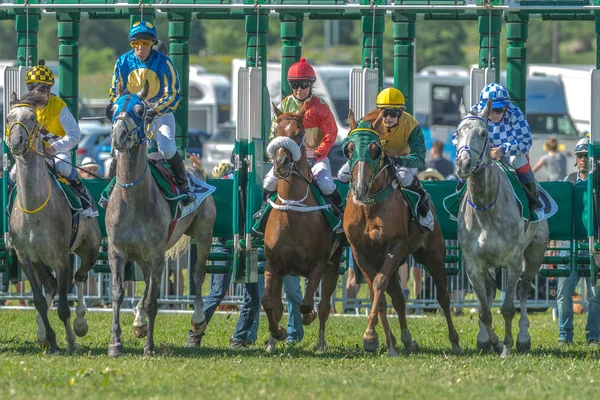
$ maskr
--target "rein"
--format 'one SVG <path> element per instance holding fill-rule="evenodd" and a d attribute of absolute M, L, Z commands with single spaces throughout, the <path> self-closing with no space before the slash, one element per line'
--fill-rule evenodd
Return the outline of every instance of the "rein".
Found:
<path fill-rule="evenodd" d="M 44 208 L 45 208 L 48 203 L 51 196 L 51 184 L 49 180 L 48 187 L 48 194 L 46 199 L 42 205 L 34 210 L 28 210 L 22 207 L 20 203 L 17 198 L 17 205 L 20 210 L 28 214 L 34 214 L 40 211 Z"/>
<path fill-rule="evenodd" d="M 477 173 L 482 169 L 491 166 L 491 162 L 487 164 L 483 164 L 483 157 L 488 153 L 489 143 L 489 138 L 486 138 L 483 149 L 479 152 L 468 145 L 463 146 L 457 149 L 457 157 L 464 152 L 468 152 L 471 160 L 473 159 L 471 153 L 474 153 L 478 155 L 477 161 L 471 168 L 471 173 Z M 474 119 L 479 120 L 485 124 L 487 129 L 487 122 L 482 118 L 478 116 L 472 115 L 468 115 L 460 122 L 459 127 L 465 121 Z"/>
<path fill-rule="evenodd" d="M 479 206 L 474 203 L 470 198 L 471 197 L 467 196 L 467 202 L 470 206 L 476 210 L 480 211 L 484 211 L 488 210 L 492 207 L 494 206 L 497 201 L 499 196 L 500 180 L 500 172 L 498 172 L 497 177 L 497 183 L 496 194 L 494 200 L 488 205 L 484 207 Z"/>

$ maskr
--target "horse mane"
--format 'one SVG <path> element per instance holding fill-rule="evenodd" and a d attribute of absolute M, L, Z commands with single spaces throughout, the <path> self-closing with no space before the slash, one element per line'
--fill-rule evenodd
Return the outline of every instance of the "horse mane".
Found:
<path fill-rule="evenodd" d="M 376 108 L 375 108 L 363 116 L 361 119 L 364 121 L 370 122 L 372 124 L 375 122 L 379 115 L 381 111 L 380 109 Z"/>

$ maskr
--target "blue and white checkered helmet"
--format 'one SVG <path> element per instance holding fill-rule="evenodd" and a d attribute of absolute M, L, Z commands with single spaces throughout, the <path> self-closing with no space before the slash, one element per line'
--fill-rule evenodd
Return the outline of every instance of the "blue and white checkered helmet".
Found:
<path fill-rule="evenodd" d="M 479 106 L 483 108 L 486 106 L 487 101 L 491 98 L 493 102 L 492 108 L 501 108 L 506 106 L 510 104 L 510 100 L 509 95 L 507 89 L 503 85 L 496 83 L 491 83 L 484 88 L 480 94 L 480 101 Z"/>

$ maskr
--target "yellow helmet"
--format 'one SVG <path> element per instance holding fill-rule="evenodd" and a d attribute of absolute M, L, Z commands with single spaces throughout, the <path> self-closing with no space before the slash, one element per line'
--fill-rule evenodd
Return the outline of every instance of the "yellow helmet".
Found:
<path fill-rule="evenodd" d="M 46 60 L 40 59 L 38 65 L 32 67 L 27 71 L 26 78 L 26 84 L 37 83 L 41 83 L 50 85 L 54 85 L 55 81 L 54 75 L 50 69 L 44 65 Z"/>
<path fill-rule="evenodd" d="M 376 106 L 380 108 L 388 108 L 405 109 L 405 100 L 404 96 L 401 91 L 395 88 L 391 87 L 383 90 L 378 94 L 376 101 Z"/>
<path fill-rule="evenodd" d="M 230 172 L 231 168 L 231 166 L 229 162 L 221 162 L 214 167 L 212 171 L 212 178 L 217 179 L 219 179 L 226 175 Z"/>

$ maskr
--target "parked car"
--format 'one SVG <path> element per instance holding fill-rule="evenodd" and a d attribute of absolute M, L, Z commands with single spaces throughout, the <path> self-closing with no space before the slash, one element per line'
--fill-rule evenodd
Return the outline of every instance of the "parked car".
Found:
<path fill-rule="evenodd" d="M 98 145 L 104 142 L 108 138 L 110 138 L 110 127 L 102 125 L 96 122 L 80 122 L 79 124 L 81 132 L 81 137 L 76 154 L 76 163 L 79 165 L 83 159 L 88 156 L 92 157 L 99 161 L 101 161 L 97 159 Z"/>

